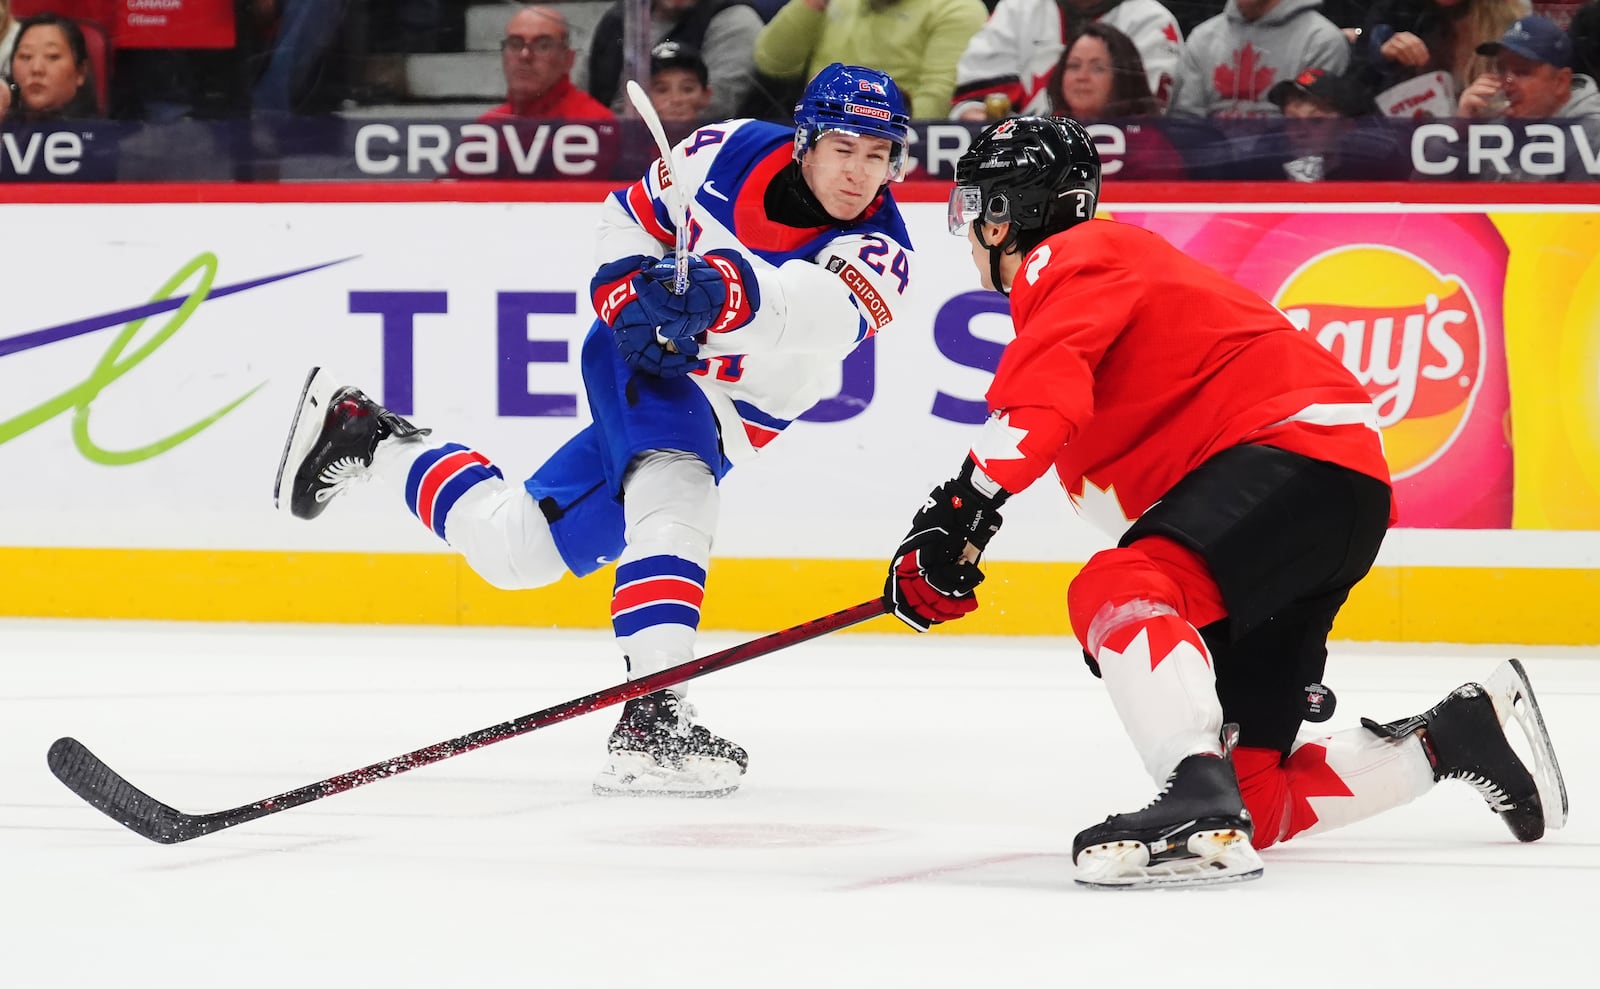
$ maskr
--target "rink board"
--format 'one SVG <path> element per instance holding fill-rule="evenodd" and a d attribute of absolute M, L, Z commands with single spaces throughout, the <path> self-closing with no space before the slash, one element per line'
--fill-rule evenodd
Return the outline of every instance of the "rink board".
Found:
<path fill-rule="evenodd" d="M 514 594 L 489 589 L 377 486 L 351 493 L 311 526 L 272 512 L 269 484 L 305 368 L 325 363 L 446 439 L 474 445 L 519 480 L 587 420 L 574 358 L 588 323 L 589 238 L 603 186 L 165 187 L 39 190 L 0 206 L 9 231 L 0 259 L 18 286 L 51 286 L 10 296 L 0 338 L 0 461 L 11 483 L 0 527 L 0 566 L 8 576 L 0 614 L 29 616 L 604 627 L 610 588 L 607 577 Z M 1425 295 L 1430 314 L 1453 286 L 1477 335 L 1462 371 L 1405 394 L 1424 412 L 1385 437 L 1406 458 L 1401 501 L 1422 523 L 1393 531 L 1375 572 L 1355 593 L 1335 633 L 1352 640 L 1600 643 L 1600 623 L 1588 605 L 1600 589 L 1600 500 L 1581 418 L 1592 396 L 1528 386 L 1529 362 L 1518 363 L 1515 321 L 1539 316 L 1542 326 L 1588 320 L 1580 264 L 1571 304 L 1552 320 L 1510 269 L 1428 262 L 1426 242 L 1407 248 L 1443 287 Z M 847 363 L 837 395 L 726 484 L 705 625 L 758 631 L 782 626 L 876 595 L 887 556 L 927 489 L 954 471 L 983 417 L 983 389 L 1010 328 L 998 297 L 979 291 L 966 251 L 944 231 L 943 189 L 905 189 L 916 287 L 897 304 L 897 326 Z M 1519 216 L 1577 242 L 1598 211 L 1560 190 L 1512 191 L 1517 200 L 1484 207 L 1460 189 L 1319 190 L 1311 203 L 1261 201 L 1264 187 L 1125 188 L 1106 204 L 1169 235 L 1228 217 L 1225 241 L 1315 227 L 1318 215 L 1492 219 L 1514 247 Z M 950 632 L 1048 634 L 1066 631 L 1064 588 L 1080 563 L 1110 540 L 1078 518 L 1048 480 L 1014 500 L 991 554 L 982 610 Z M 1555 357 L 1593 369 L 1587 340 L 1555 339 Z M 1508 362 L 1524 383 L 1496 406 L 1487 398 Z M 1498 450 L 1493 436 L 1531 422 L 1543 431 Z M 1346 325 L 1356 318 L 1318 298 L 1304 310 Z M 1313 282 L 1323 250 L 1294 270 L 1295 287 Z M 61 259 L 94 278 L 61 285 Z M 1401 318 L 1417 299 L 1385 302 Z M 1449 513 L 1471 510 L 1471 528 Z M 1471 396 L 1451 406 L 1450 387 Z"/>

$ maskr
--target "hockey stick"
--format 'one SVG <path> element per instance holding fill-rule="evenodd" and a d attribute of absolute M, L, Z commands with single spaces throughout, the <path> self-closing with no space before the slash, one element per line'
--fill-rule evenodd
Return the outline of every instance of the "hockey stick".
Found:
<path fill-rule="evenodd" d="M 688 288 L 688 232 L 687 228 L 688 192 L 680 183 L 678 173 L 674 166 L 671 146 L 668 142 L 661 122 L 646 92 L 638 83 L 631 79 L 626 82 L 626 90 L 630 101 L 651 134 L 656 144 L 671 188 L 675 231 L 675 265 L 673 293 L 682 296 Z"/>
<path fill-rule="evenodd" d="M 78 741 L 69 737 L 58 739 L 49 749 L 47 760 L 51 772 L 75 794 L 133 832 L 158 843 L 174 844 L 232 827 L 477 749 L 720 670 L 885 614 L 884 600 L 875 599 L 561 704 L 243 806 L 211 813 L 188 814 L 156 800 L 126 781 Z"/>

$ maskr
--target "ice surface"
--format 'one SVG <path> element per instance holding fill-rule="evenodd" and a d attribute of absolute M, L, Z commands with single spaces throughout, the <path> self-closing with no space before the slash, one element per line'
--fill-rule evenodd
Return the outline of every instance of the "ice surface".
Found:
<path fill-rule="evenodd" d="M 1340 697 L 1332 728 L 1415 713 L 1512 654 L 1524 657 L 1563 762 L 1573 810 L 1567 830 L 1519 846 L 1467 785 L 1451 784 L 1376 820 L 1268 850 L 1263 881 L 1209 890 L 1106 894 L 1073 887 L 1068 856 L 1072 834 L 1108 813 L 1140 807 L 1153 793 L 1100 688 L 1065 641 L 839 634 L 706 677 L 691 690 L 704 723 L 749 748 L 753 766 L 740 793 L 720 801 L 606 800 L 589 793 L 615 711 L 599 712 L 176 847 L 147 843 L 77 800 L 46 771 L 46 747 L 70 733 L 155 797 L 191 813 L 237 806 L 567 700 L 622 679 L 612 643 L 601 633 L 7 621 L 0 636 L 0 987 L 518 987 L 1147 986 L 1171 989 L 1386 985 L 1587 985 L 1600 860 L 1594 765 L 1600 754 L 1600 663 L 1594 650 L 1338 646 L 1326 679 Z M 708 634 L 707 651 L 740 639 Z"/>

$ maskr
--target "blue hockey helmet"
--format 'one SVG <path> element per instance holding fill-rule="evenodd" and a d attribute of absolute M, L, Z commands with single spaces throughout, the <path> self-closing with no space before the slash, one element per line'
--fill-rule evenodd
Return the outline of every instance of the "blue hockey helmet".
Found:
<path fill-rule="evenodd" d="M 889 180 L 897 180 L 903 175 L 910 120 L 903 98 L 895 82 L 887 73 L 866 67 L 846 65 L 836 62 L 819 71 L 807 86 L 795 107 L 796 127 L 794 157 L 798 161 L 822 134 L 833 131 L 851 135 L 886 139 L 892 143 Z"/>

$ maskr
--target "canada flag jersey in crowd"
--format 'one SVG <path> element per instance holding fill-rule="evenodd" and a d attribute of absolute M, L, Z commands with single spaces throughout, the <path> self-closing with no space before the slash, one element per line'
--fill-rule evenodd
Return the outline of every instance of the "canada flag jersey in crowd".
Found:
<path fill-rule="evenodd" d="M 1026 257 L 1012 287 L 1012 314 L 1019 336 L 1006 348 L 987 396 L 992 417 L 971 453 L 975 461 L 1008 491 L 1022 491 L 1052 464 L 1079 513 L 1116 538 L 1189 471 L 1223 449 L 1243 444 L 1264 444 L 1343 466 L 1389 482 L 1374 408 L 1364 388 L 1337 359 L 1267 302 L 1139 227 L 1092 219 L 1048 238 Z"/>
<path fill-rule="evenodd" d="M 710 333 L 698 353 L 707 360 L 690 377 L 704 391 L 718 418 L 725 454 L 732 464 L 748 459 L 815 403 L 837 393 L 842 383 L 841 361 L 865 339 L 887 327 L 894 319 L 911 278 L 911 241 L 893 198 L 885 188 L 853 224 L 799 228 L 774 222 L 767 213 L 764 199 L 773 180 L 793 159 L 794 129 L 760 121 L 736 120 L 700 128 L 678 145 L 674 157 L 679 181 L 695 191 L 688 210 L 689 250 L 699 254 L 729 248 L 742 252 L 756 272 L 760 304 L 748 323 L 726 333 Z M 675 237 L 667 173 L 658 161 L 645 177 L 606 199 L 598 242 L 598 259 L 601 264 L 632 255 L 671 255 Z"/>

